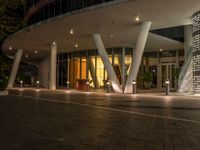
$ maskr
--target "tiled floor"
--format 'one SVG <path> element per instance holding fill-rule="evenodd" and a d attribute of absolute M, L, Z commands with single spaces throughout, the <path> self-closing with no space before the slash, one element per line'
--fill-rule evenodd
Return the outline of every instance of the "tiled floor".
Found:
<path fill-rule="evenodd" d="M 200 99 L 187 97 L 175 96 L 155 96 L 151 94 L 128 95 L 110 94 L 82 93 L 58 91 L 57 92 L 24 90 L 23 91 L 11 90 L 9 96 L 0 96 L 0 150 L 68 150 L 72 149 L 91 150 L 95 149 L 110 150 L 122 150 L 126 149 L 135 150 L 200 150 Z"/>

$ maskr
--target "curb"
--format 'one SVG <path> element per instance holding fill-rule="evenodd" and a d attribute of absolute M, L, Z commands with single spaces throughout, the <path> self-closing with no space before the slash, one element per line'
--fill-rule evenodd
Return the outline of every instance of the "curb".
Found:
<path fill-rule="evenodd" d="M 0 91 L 0 96 L 4 96 L 8 95 L 8 91 L 7 90 L 5 91 Z"/>

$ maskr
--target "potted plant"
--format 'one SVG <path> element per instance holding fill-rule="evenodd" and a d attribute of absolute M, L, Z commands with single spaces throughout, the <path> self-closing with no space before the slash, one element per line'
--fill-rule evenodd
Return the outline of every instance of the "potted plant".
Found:
<path fill-rule="evenodd" d="M 151 88 L 152 82 L 152 73 L 150 72 L 144 72 L 142 76 L 142 79 L 144 83 L 144 87 L 147 89 Z"/>

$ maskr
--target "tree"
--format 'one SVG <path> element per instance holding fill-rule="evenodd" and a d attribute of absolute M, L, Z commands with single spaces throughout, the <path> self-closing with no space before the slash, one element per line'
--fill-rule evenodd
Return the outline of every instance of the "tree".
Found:
<path fill-rule="evenodd" d="M 0 6 L 0 40 L 1 43 L 10 35 L 14 33 L 25 26 L 24 17 L 24 5 L 21 0 L 4 0 L 6 1 L 1 1 Z"/>
<path fill-rule="evenodd" d="M 26 25 L 24 21 L 24 4 L 22 0 L 0 0 L 0 45 L 2 45 L 3 41 L 9 36 L 25 26 Z M 0 50 L 0 90 L 3 90 L 7 84 L 8 78 L 8 74 L 9 74 L 12 63 L 12 61 L 8 58 L 2 54 L 2 50 Z"/>

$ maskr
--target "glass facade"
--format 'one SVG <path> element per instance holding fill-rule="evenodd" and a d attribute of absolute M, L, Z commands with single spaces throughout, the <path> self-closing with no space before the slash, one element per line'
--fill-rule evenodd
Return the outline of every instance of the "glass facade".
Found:
<path fill-rule="evenodd" d="M 47 1 L 41 0 L 29 0 L 27 3 L 28 12 L 27 15 L 27 20 L 29 25 L 43 20 L 66 13 L 70 12 L 84 8 L 99 4 L 104 3 L 111 1 L 115 1 L 113 0 L 51 0 Z"/>
<path fill-rule="evenodd" d="M 105 69 L 103 62 L 98 54 L 97 50 L 86 50 L 82 51 L 69 53 L 63 53 L 58 55 L 58 73 L 57 71 L 58 83 L 57 81 L 58 86 L 66 86 L 66 82 L 69 81 L 72 88 L 77 88 L 77 84 L 81 81 L 82 82 L 90 81 L 90 86 L 94 88 L 103 88 L 106 86 L 106 82 L 109 78 Z M 165 82 L 168 77 L 171 83 L 171 87 L 174 88 L 177 86 L 177 82 L 176 73 L 178 69 L 182 66 L 184 59 L 184 50 L 171 50 L 173 51 L 153 52 L 144 52 L 143 56 L 139 72 L 138 71 L 137 84 L 138 88 L 145 88 L 143 79 L 142 77 L 146 71 L 152 75 L 151 82 L 151 88 L 165 88 Z M 112 64 L 117 77 L 121 85 L 126 82 L 130 68 L 132 60 L 134 59 L 133 54 L 133 49 L 125 47 L 121 47 L 117 48 L 108 48 L 107 51 L 111 64 Z"/>

